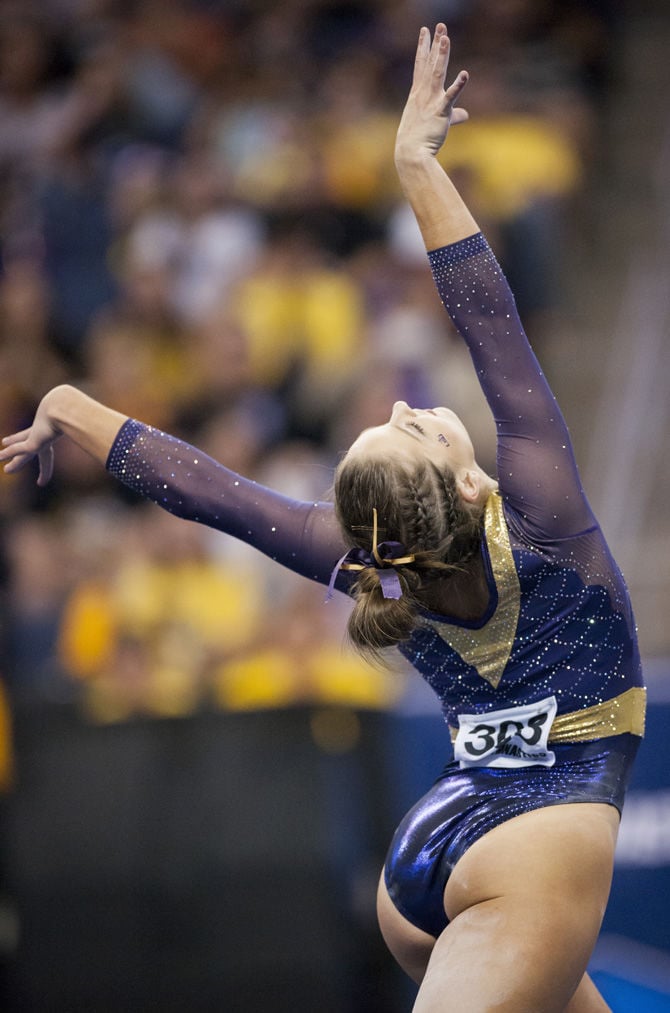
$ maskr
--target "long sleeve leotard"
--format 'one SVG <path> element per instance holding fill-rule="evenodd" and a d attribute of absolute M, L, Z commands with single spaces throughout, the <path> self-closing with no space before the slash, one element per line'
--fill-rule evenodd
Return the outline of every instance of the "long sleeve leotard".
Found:
<path fill-rule="evenodd" d="M 490 591 L 489 607 L 481 620 L 472 623 L 426 613 L 402 652 L 436 691 L 449 724 L 456 725 L 459 712 L 476 712 L 517 705 L 555 694 L 559 716 L 588 711 L 592 738 L 608 733 L 601 711 L 614 698 L 620 711 L 632 705 L 626 691 L 641 687 L 634 621 L 626 588 L 581 486 L 567 427 L 523 331 L 511 291 L 485 238 L 479 234 L 429 254 L 439 296 L 468 347 L 497 427 L 497 460 L 499 491 L 488 503 L 482 553 Z M 217 528 L 251 544 L 281 564 L 320 583 L 328 583 L 333 567 L 346 550 L 330 502 L 300 503 L 241 477 L 186 443 L 130 419 L 123 426 L 109 454 L 107 469 L 124 483 L 176 515 Z M 346 591 L 351 578 L 341 572 L 336 587 Z M 620 730 L 616 718 L 608 734 Z"/>

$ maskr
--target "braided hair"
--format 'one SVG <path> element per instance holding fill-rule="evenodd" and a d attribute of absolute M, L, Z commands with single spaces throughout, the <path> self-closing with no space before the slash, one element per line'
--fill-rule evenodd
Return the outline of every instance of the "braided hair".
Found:
<path fill-rule="evenodd" d="M 392 459 L 363 461 L 355 457 L 342 459 L 335 473 L 334 488 L 336 516 L 348 544 L 369 550 L 372 542 L 373 514 L 376 509 L 379 521 L 379 540 L 399 541 L 414 561 L 396 568 L 403 594 L 398 598 L 386 598 L 382 591 L 379 570 L 372 566 L 362 569 L 352 589 L 355 604 L 349 618 L 348 633 L 351 642 L 361 653 L 374 659 L 382 650 L 407 640 L 417 624 L 420 601 L 416 594 L 432 579 L 459 571 L 479 551 L 483 508 L 465 503 L 460 495 L 452 472 L 439 470 L 431 461 L 418 462 L 413 468 Z"/>

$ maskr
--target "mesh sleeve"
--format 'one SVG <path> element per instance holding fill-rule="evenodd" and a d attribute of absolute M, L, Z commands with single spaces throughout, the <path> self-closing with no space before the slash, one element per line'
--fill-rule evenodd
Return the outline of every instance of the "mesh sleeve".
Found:
<path fill-rule="evenodd" d="M 505 502 L 523 517 L 524 525 L 537 541 L 567 537 L 589 529 L 595 522 L 581 485 L 567 425 L 524 332 L 512 293 L 496 258 L 483 235 L 479 233 L 455 244 L 428 253 L 434 278 L 441 299 L 456 328 L 468 346 L 480 383 L 496 422 L 498 482 Z"/>
<path fill-rule="evenodd" d="M 345 550 L 331 503 L 298 501 L 279 494 L 233 472 L 189 444 L 130 418 L 122 426 L 111 449 L 106 465 L 108 471 L 128 487 L 176 516 L 203 524 L 231 535 L 253 546 L 277 562 L 306 577 L 327 584 L 334 565 Z"/>

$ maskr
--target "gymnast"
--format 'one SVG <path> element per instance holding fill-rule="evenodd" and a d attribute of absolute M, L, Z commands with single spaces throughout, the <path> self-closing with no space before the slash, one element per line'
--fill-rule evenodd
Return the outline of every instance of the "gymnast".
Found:
<path fill-rule="evenodd" d="M 232 472 L 193 447 L 99 403 L 67 384 L 46 393 L 29 428 L 4 439 L 0 459 L 11 474 L 38 457 L 40 485 L 52 475 L 54 443 L 63 435 L 77 443 L 121 481 L 170 512 L 241 538 L 289 569 L 354 598 L 347 630 L 351 641 L 365 656 L 383 657 L 390 647 L 400 651 L 438 695 L 453 744 L 453 758 L 427 794 L 405 816 L 392 839 L 378 887 L 380 930 L 399 964 L 419 984 L 415 1013 L 506 1011 L 513 1013 L 600 1013 L 608 1008 L 586 972 L 607 903 L 620 810 L 644 724 L 645 699 L 633 615 L 625 584 L 582 489 L 566 425 L 524 333 L 507 281 L 475 221 L 436 158 L 452 125 L 468 119 L 455 105 L 468 79 L 462 71 L 445 91 L 450 43 L 443 23 L 420 31 L 412 87 L 398 128 L 395 158 L 401 185 L 421 230 L 440 297 L 469 351 L 497 427 L 497 482 L 479 468 L 467 430 L 448 408 L 416 409 L 398 401 L 385 424 L 365 430 L 336 467 L 333 502 L 297 502 Z"/>

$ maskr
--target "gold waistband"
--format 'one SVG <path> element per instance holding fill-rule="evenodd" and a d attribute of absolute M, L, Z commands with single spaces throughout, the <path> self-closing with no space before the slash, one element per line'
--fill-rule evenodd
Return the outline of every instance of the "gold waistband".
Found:
<path fill-rule="evenodd" d="M 644 733 L 646 704 L 646 689 L 641 687 L 634 687 L 613 698 L 584 709 L 556 716 L 552 725 L 548 741 L 552 743 L 570 743 L 590 741 L 626 733 L 632 734 L 642 737 Z M 458 729 L 449 725 L 452 742 L 456 739 Z"/>

